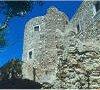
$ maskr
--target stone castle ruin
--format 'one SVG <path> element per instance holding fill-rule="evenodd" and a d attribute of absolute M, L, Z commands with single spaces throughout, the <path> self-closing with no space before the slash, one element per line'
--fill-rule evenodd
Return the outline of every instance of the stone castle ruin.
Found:
<path fill-rule="evenodd" d="M 36 82 L 43 83 L 48 83 L 49 88 L 96 88 L 100 88 L 100 2 L 98 1 L 84 1 L 79 8 L 77 12 L 71 20 L 69 21 L 68 17 L 62 12 L 60 11 L 55 7 L 50 7 L 47 12 L 46 15 L 33 18 L 26 24 L 25 29 L 24 38 L 23 57 L 22 56 L 24 63 L 22 69 L 23 74 L 23 78 L 26 78 L 31 80 L 35 80 Z"/>

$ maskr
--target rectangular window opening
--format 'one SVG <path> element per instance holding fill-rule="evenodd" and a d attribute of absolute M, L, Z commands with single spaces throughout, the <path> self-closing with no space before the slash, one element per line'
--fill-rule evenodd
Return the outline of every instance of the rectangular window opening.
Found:
<path fill-rule="evenodd" d="M 30 51 L 29 54 L 29 59 L 32 59 L 32 51 Z"/>
<path fill-rule="evenodd" d="M 34 29 L 34 31 L 39 31 L 39 26 L 35 26 Z"/>
<path fill-rule="evenodd" d="M 80 27 L 78 23 L 77 28 L 77 32 L 80 32 Z"/>

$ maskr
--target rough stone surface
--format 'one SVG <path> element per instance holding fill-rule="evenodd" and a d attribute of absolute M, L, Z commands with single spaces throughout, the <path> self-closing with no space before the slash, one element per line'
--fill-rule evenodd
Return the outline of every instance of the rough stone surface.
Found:
<path fill-rule="evenodd" d="M 94 10 L 93 8 L 96 2 L 97 1 L 84 1 L 79 8 L 77 12 L 73 18 L 69 21 L 65 14 L 54 7 L 49 8 L 46 15 L 44 16 L 34 18 L 29 21 L 26 25 L 25 29 L 24 42 L 23 55 L 23 59 L 24 63 L 22 68 L 23 74 L 23 78 L 27 78 L 33 80 L 35 75 L 35 80 L 39 82 L 44 84 L 43 88 L 47 88 L 58 89 L 62 88 L 65 89 L 85 89 L 89 88 L 93 89 L 100 88 L 100 38 L 100 10 L 95 14 L 94 15 Z M 40 27 L 38 31 L 34 31 L 34 27 L 38 25 Z M 32 59 L 29 59 L 29 52 L 32 51 Z M 80 25 L 80 30 L 76 29 L 78 24 Z M 34 72 L 33 66 L 35 69 L 35 74 Z"/>
<path fill-rule="evenodd" d="M 33 63 L 33 66 L 36 70 L 36 81 L 41 82 L 50 82 L 50 83 L 55 80 L 57 68 L 58 63 L 59 59 L 63 53 L 64 49 L 63 44 L 63 34 L 67 25 L 68 21 L 66 18 L 65 14 L 59 11 L 54 7 L 50 7 L 52 8 L 49 8 L 46 15 L 44 16 L 34 18 L 27 23 L 25 30 L 24 48 L 23 57 L 24 62 L 25 60 L 25 65 L 23 65 L 23 77 L 31 79 L 33 79 L 33 73 L 30 73 L 30 71 L 27 67 L 27 62 L 30 62 L 31 66 Z M 38 26 L 40 27 L 39 29 L 41 30 L 37 31 L 34 31 L 34 26 Z M 32 51 L 32 59 L 29 59 L 29 52 Z"/>

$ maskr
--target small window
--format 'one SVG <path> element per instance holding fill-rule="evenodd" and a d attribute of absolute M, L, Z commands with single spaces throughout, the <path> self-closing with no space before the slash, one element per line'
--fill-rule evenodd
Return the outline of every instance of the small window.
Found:
<path fill-rule="evenodd" d="M 29 59 L 32 59 L 32 51 L 30 51 L 29 54 Z"/>
<path fill-rule="evenodd" d="M 34 29 L 34 31 L 39 31 L 39 26 L 35 26 Z"/>
<path fill-rule="evenodd" d="M 66 21 L 66 24 L 68 24 L 68 21 Z"/>
<path fill-rule="evenodd" d="M 80 32 L 80 27 L 78 23 L 77 27 L 77 31 Z"/>

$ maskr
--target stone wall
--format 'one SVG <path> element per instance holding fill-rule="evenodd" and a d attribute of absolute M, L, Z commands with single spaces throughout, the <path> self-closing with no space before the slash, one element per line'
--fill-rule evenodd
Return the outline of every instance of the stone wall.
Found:
<path fill-rule="evenodd" d="M 66 28 L 66 32 L 64 36 L 64 47 L 65 45 L 64 53 L 64 58 L 61 60 L 60 61 L 57 74 L 57 79 L 55 80 L 53 88 L 57 88 L 74 89 L 78 88 L 83 89 L 90 88 L 92 89 L 96 88 L 100 88 L 100 79 L 99 81 L 100 75 L 100 70 L 97 69 L 100 67 L 100 42 L 99 38 L 97 41 L 97 39 L 100 35 L 99 31 L 100 31 L 99 25 L 100 17 L 99 18 L 100 14 L 98 11 L 95 16 L 93 13 L 92 6 L 95 2 L 86 1 L 88 2 L 83 2 L 83 3 L 80 7 L 78 11 L 71 21 L 69 22 L 68 29 L 68 33 Z M 81 25 L 80 23 L 81 29 L 83 31 L 78 32 L 76 31 L 77 29 L 77 25 L 80 21 L 81 19 Z M 97 26 L 96 24 L 97 22 Z M 87 13 L 84 13 L 85 12 Z M 84 15 L 85 14 L 87 15 Z"/>
<path fill-rule="evenodd" d="M 59 11 L 54 7 L 50 7 L 52 8 L 49 8 L 46 15 L 41 17 L 37 17 L 30 20 L 27 24 L 25 30 L 24 47 L 23 57 L 23 61 L 27 64 L 23 65 L 23 73 L 25 78 L 33 79 L 33 74 L 35 74 L 31 72 L 31 74 L 29 72 L 33 70 L 26 69 L 28 63 L 30 62 L 31 66 L 35 68 L 36 70 L 36 81 L 41 82 L 52 82 L 56 77 L 57 66 L 59 62 L 59 59 L 63 53 L 63 48 L 64 50 L 63 43 L 63 34 L 68 23 L 67 16 L 66 18 L 65 14 L 60 11 Z M 34 26 L 36 26 L 39 25 L 40 29 L 39 31 L 34 31 Z M 29 52 L 32 51 L 32 59 L 29 59 Z M 27 77 L 28 72 L 29 74 Z M 28 70 L 27 71 L 27 72 L 24 71 Z"/>
<path fill-rule="evenodd" d="M 60 62 L 58 66 L 57 78 L 54 83 L 52 88 L 57 88 L 70 89 L 68 88 L 73 89 L 73 88 L 76 89 L 78 88 L 83 89 L 89 88 L 93 89 L 96 88 L 100 88 L 100 82 L 99 77 L 100 79 L 100 70 L 96 70 L 100 67 L 100 42 L 99 38 L 97 41 L 97 39 L 100 35 L 99 31 L 100 31 L 99 23 L 100 19 L 100 10 L 94 15 L 92 6 L 96 3 L 95 2 L 89 1 L 85 2 L 84 1 L 73 18 L 69 23 L 66 29 L 64 36 L 64 47 L 65 47 L 63 56 L 64 58 L 60 60 Z M 78 23 L 80 23 L 81 31 L 78 32 L 76 27 Z M 68 29 L 70 30 L 67 31 L 67 29 Z"/>
<path fill-rule="evenodd" d="M 29 21 L 26 25 L 25 32 L 24 41 L 23 56 L 23 60 L 26 64 L 23 64 L 23 74 L 24 78 L 27 78 L 32 80 L 34 79 L 34 75 L 33 68 L 34 67 L 36 72 L 35 73 L 36 81 L 41 82 L 39 83 L 44 83 L 44 87 L 42 88 L 53 88 L 55 89 L 60 88 L 58 89 L 64 88 L 68 89 L 68 88 L 72 89 L 76 89 L 78 88 L 82 89 L 91 88 L 100 88 L 100 79 L 99 81 L 100 75 L 100 70 L 98 69 L 100 66 L 100 15 L 100 10 L 94 15 L 93 9 L 93 5 L 97 2 L 91 1 L 84 1 L 71 21 L 68 21 L 68 19 L 65 14 L 54 7 L 48 9 L 47 14 L 43 16 L 34 18 Z M 34 26 L 38 26 L 37 25 L 40 27 L 39 31 L 34 31 Z M 29 52 L 32 51 L 32 59 L 29 59 Z M 77 29 L 77 25 L 80 24 L 80 26 L 81 30 L 79 32 Z"/>
<path fill-rule="evenodd" d="M 100 11 L 99 13 L 100 9 L 99 11 L 95 13 L 94 6 L 96 2 L 97 1 L 84 1 L 77 11 L 76 13 L 70 22 L 71 22 L 73 27 L 76 28 L 77 28 L 78 23 L 80 28 L 80 29 L 81 30 L 77 31 L 78 35 L 78 38 L 80 38 L 80 40 L 85 41 L 83 40 L 87 41 L 85 40 L 93 38 L 96 36 L 100 33 L 99 30 L 100 32 L 100 28 L 97 29 L 96 23 L 98 23 L 99 20 L 100 22 Z M 97 19 L 98 21 L 96 21 Z"/>

